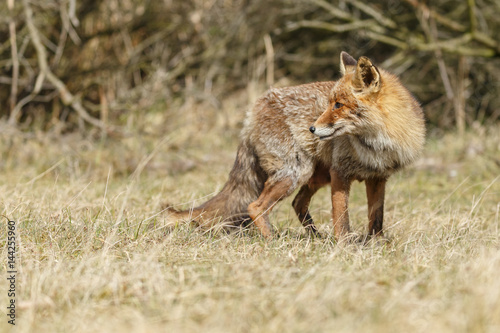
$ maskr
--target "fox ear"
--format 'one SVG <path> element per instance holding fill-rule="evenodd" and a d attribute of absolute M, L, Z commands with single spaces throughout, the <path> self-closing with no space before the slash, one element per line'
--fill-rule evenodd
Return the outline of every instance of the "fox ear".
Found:
<path fill-rule="evenodd" d="M 344 74 L 349 71 L 353 71 L 357 63 L 357 61 L 345 51 L 341 51 L 340 62 L 340 70 L 343 76 Z"/>
<path fill-rule="evenodd" d="M 368 58 L 363 56 L 359 58 L 357 64 L 353 81 L 353 84 L 356 88 L 371 92 L 378 92 L 381 87 L 381 79 L 379 70 L 372 63 Z"/>

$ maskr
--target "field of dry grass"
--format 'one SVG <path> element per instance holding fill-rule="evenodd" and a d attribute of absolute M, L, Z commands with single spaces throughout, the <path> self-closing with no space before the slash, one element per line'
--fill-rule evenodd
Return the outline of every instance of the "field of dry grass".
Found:
<path fill-rule="evenodd" d="M 385 227 L 390 242 L 383 244 L 335 244 L 331 235 L 329 192 L 324 188 L 314 197 L 311 209 L 323 237 L 315 239 L 306 237 L 287 199 L 271 215 L 279 236 L 266 242 L 252 229 L 235 234 L 201 231 L 184 225 L 172 232 L 146 226 L 161 225 L 162 217 L 159 213 L 164 202 L 174 202 L 185 208 L 222 188 L 233 161 L 244 108 L 235 109 L 236 102 L 216 114 L 205 115 L 202 110 L 181 110 L 166 117 L 156 112 L 132 122 L 141 125 L 142 133 L 118 140 L 89 140 L 77 135 L 55 136 L 45 133 L 21 134 L 0 125 L 0 214 L 17 222 L 17 332 L 286 332 L 499 332 L 500 325 L 500 126 L 473 128 L 463 138 L 451 133 L 432 133 L 423 157 L 415 166 L 393 177 L 387 187 Z M 362 235 L 367 225 L 364 185 L 356 184 L 351 195 L 351 223 L 355 232 Z M 1 331 L 7 331 L 7 261 L 6 232 L 0 234 L 2 273 L 0 281 Z"/>

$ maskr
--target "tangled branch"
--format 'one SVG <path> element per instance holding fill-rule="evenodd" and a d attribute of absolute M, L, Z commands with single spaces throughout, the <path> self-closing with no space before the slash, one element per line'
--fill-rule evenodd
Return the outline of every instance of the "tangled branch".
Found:
<path fill-rule="evenodd" d="M 74 109 L 83 120 L 107 132 L 111 132 L 111 129 L 107 127 L 104 123 L 90 116 L 86 109 L 82 105 L 81 100 L 70 92 L 66 86 L 50 69 L 47 60 L 47 53 L 45 48 L 41 41 L 39 32 L 36 27 L 33 21 L 33 11 L 28 0 L 23 0 L 26 22 L 32 42 L 36 50 L 39 67 L 39 74 L 36 80 L 35 86 L 31 94 L 26 97 L 17 104 L 13 109 L 9 119 L 9 124 L 14 126 L 17 122 L 21 108 L 35 97 L 40 91 L 45 78 L 57 89 L 64 104 L 69 105 Z"/>

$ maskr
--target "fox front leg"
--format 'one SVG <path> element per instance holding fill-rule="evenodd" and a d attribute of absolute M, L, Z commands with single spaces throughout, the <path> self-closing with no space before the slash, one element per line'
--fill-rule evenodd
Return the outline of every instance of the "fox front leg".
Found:
<path fill-rule="evenodd" d="M 341 176 L 336 170 L 330 170 L 331 182 L 331 188 L 332 210 L 332 217 L 334 228 L 335 239 L 340 240 L 346 236 L 350 231 L 349 221 L 348 202 L 350 189 L 352 180 Z"/>

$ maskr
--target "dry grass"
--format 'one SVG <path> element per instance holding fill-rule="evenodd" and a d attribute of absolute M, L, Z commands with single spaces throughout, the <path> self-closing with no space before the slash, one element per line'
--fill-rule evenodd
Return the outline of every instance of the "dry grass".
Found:
<path fill-rule="evenodd" d="M 171 133 L 170 136 L 139 135 L 118 141 L 95 142 L 74 136 L 57 137 L 34 133 L 28 137 L 2 128 L 0 140 L 0 213 L 17 221 L 19 255 L 17 332 L 175 332 L 179 331 L 306 332 L 498 332 L 500 328 L 500 179 L 500 127 L 473 129 L 461 138 L 453 134 L 435 135 L 429 140 L 424 157 L 415 167 L 392 177 L 387 192 L 385 225 L 390 241 L 385 243 L 336 245 L 332 240 L 327 189 L 320 191 L 313 200 L 312 211 L 324 237 L 318 240 L 306 237 L 294 215 L 288 198 L 271 216 L 280 236 L 266 242 L 252 229 L 236 234 L 205 232 L 184 226 L 173 232 L 145 228 L 150 222 L 161 226 L 162 216 L 158 214 L 164 201 L 188 204 L 221 188 L 231 165 L 237 143 L 237 130 L 244 112 L 236 112 L 237 101 L 207 120 L 198 120 L 204 110 L 195 110 L 182 117 L 166 118 L 154 113 L 144 118 L 141 126 L 151 133 Z M 352 222 L 355 232 L 362 234 L 366 227 L 366 203 L 363 186 L 357 184 L 351 196 Z M 0 279 L 0 302 L 3 312 L 7 303 L 6 278 Z M 0 238 L 3 273 L 7 262 L 6 236 L 2 231 Z M 5 314 L 0 324 L 1 332 L 8 329 Z"/>

